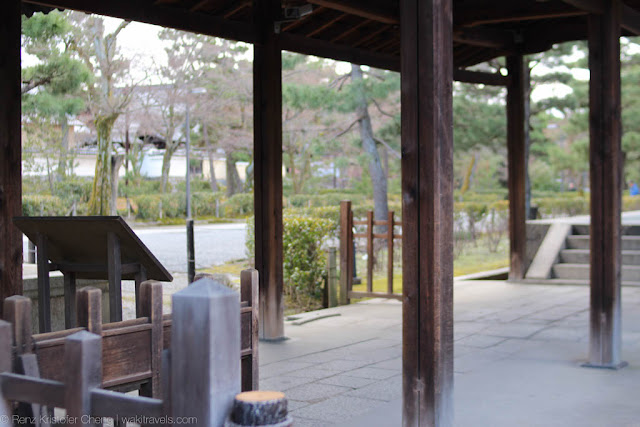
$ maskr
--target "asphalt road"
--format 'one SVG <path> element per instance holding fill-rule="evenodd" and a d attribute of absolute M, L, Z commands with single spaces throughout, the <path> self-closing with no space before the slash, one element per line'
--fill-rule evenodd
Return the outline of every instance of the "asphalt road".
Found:
<path fill-rule="evenodd" d="M 246 224 L 223 224 L 195 225 L 194 231 L 196 268 L 199 269 L 221 264 L 230 261 L 246 257 L 245 250 Z M 150 250 L 170 272 L 187 272 L 186 241 L 186 227 L 168 227 L 134 228 L 135 232 Z"/>

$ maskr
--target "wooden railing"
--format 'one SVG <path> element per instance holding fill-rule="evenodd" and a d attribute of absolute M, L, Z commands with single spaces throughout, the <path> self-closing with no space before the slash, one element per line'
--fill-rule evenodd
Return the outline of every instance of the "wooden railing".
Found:
<path fill-rule="evenodd" d="M 22 355 L 34 354 L 40 377 L 61 382 L 65 374 L 63 368 L 65 340 L 70 336 L 84 329 L 102 337 L 102 387 L 120 391 L 140 390 L 141 395 L 155 397 L 160 396 L 161 351 L 170 348 L 172 339 L 173 314 L 162 314 L 162 286 L 160 282 L 148 281 L 142 283 L 140 289 L 140 305 L 142 317 L 113 323 L 102 324 L 101 290 L 94 288 L 83 288 L 76 294 L 77 316 L 77 328 L 54 332 L 31 335 L 31 299 L 21 296 L 8 297 L 4 302 L 4 320 L 12 324 L 13 332 L 14 359 L 13 366 L 19 368 L 18 361 Z M 258 274 L 256 270 L 244 270 L 241 275 L 240 309 L 241 325 L 241 343 L 242 391 L 258 390 Z"/>
<path fill-rule="evenodd" d="M 389 212 L 387 220 L 374 220 L 374 211 L 367 211 L 365 220 L 354 220 L 350 201 L 342 201 L 340 212 L 340 254 L 341 286 L 340 299 L 341 304 L 348 304 L 351 298 L 368 298 L 375 297 L 401 299 L 403 295 L 394 293 L 394 241 L 402 238 L 402 234 L 395 234 L 396 227 L 403 225 L 396 221 L 394 211 Z M 386 241 L 387 257 L 387 283 L 386 292 L 374 292 L 373 287 L 374 264 L 376 252 L 375 239 L 382 239 Z M 353 291 L 353 283 L 355 267 L 355 254 L 354 239 L 366 239 L 367 266 L 366 271 L 366 292 Z M 364 232 L 358 233 L 353 232 L 356 226 L 366 226 Z M 386 228 L 386 233 L 375 233 L 375 227 Z"/>
<path fill-rule="evenodd" d="M 195 423 L 199 425 L 222 426 L 229 414 L 234 397 L 241 390 L 240 367 L 238 360 L 241 356 L 241 310 L 237 293 L 206 277 L 173 295 L 172 335 L 170 348 L 163 351 L 162 293 L 159 283 L 144 282 L 141 291 L 148 317 L 104 326 L 97 322 L 99 314 L 93 310 L 99 291 L 84 289 L 78 301 L 85 309 L 78 319 L 83 328 L 32 336 L 27 331 L 29 302 L 23 298 L 14 298 L 6 305 L 15 323 L 0 321 L 0 423 L 5 425 L 26 423 L 45 415 L 44 424 L 51 424 L 45 414 L 53 414 L 52 408 L 66 408 L 65 421 L 69 424 L 95 425 L 104 422 L 103 417 L 113 418 L 118 425 L 134 422 L 145 425 Z M 118 386 L 144 381 L 151 386 L 142 390 L 145 396 L 140 397 L 104 390 L 105 386 Z M 14 415 L 12 402 L 22 402 L 22 411 Z"/>

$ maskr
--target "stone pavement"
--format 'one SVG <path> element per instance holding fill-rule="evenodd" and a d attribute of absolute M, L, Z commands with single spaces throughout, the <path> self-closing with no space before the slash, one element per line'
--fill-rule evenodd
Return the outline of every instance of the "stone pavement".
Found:
<path fill-rule="evenodd" d="M 455 401 L 456 426 L 640 426 L 640 406 L 637 399 L 640 385 L 640 288 L 623 288 L 623 357 L 631 366 L 618 371 L 581 368 L 580 363 L 586 356 L 588 340 L 588 288 L 576 286 L 516 285 L 504 282 L 460 281 L 455 283 Z M 309 314 L 287 322 L 286 334 L 290 339 L 277 343 L 260 343 L 260 388 L 281 390 L 287 395 L 296 426 L 401 426 L 401 304 L 395 301 L 371 300 L 363 303 L 320 311 L 324 315 L 335 315 L 299 325 Z"/>

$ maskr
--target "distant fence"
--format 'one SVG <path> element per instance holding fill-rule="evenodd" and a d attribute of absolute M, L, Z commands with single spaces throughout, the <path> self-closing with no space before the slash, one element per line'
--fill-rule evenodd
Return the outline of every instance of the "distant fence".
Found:
<path fill-rule="evenodd" d="M 52 408 L 66 408 L 66 424 L 98 425 L 110 418 L 118 425 L 134 422 L 141 425 L 164 424 L 191 424 L 222 427 L 230 411 L 235 394 L 241 390 L 240 367 L 238 360 L 241 356 L 241 311 L 238 294 L 225 286 L 205 278 L 173 295 L 171 348 L 161 353 L 163 333 L 161 307 L 162 292 L 159 284 L 147 282 L 143 283 L 142 294 L 148 316 L 136 322 L 100 326 L 97 311 L 83 310 L 78 319 L 86 327 L 31 337 L 26 330 L 28 302 L 16 297 L 7 305 L 15 323 L 0 321 L 0 419 L 3 425 L 19 424 L 35 418 L 41 426 L 54 423 L 45 415 L 53 413 Z M 125 382 L 129 384 L 144 378 L 135 372 L 147 369 L 146 378 L 151 396 L 138 397 L 102 389 L 104 385 L 115 384 L 114 379 L 123 377 L 125 365 L 133 369 Z M 85 289 L 77 297 L 89 307 L 95 308 L 96 292 Z M 12 402 L 23 402 L 20 414 L 27 418 L 13 417 Z M 51 373 L 52 364 L 56 365 L 55 380 L 47 377 Z M 144 342 L 144 348 L 136 346 L 136 341 Z M 46 358 L 44 349 L 49 349 Z"/>
<path fill-rule="evenodd" d="M 340 268 L 341 272 L 340 281 L 340 304 L 348 304 L 351 298 L 386 298 L 401 299 L 402 295 L 394 292 L 394 241 L 402 238 L 402 234 L 396 234 L 396 229 L 402 226 L 401 222 L 396 221 L 394 211 L 389 212 L 387 220 L 374 220 L 373 210 L 366 212 L 366 220 L 354 220 L 351 201 L 342 201 L 340 205 Z M 373 281 L 376 239 L 382 240 L 386 242 L 387 255 L 386 259 L 387 269 L 387 284 L 385 292 L 373 292 Z M 353 291 L 355 264 L 355 239 L 363 239 L 366 243 L 367 262 L 366 271 L 366 291 Z M 356 233 L 355 226 L 365 226 L 364 232 Z M 375 233 L 375 227 L 386 229 L 384 233 Z"/>
<path fill-rule="evenodd" d="M 33 355 L 40 377 L 61 382 L 64 376 L 64 353 L 66 338 L 83 329 L 102 337 L 102 387 L 120 391 L 140 390 L 141 395 L 155 397 L 160 396 L 161 351 L 171 348 L 174 314 L 162 314 L 162 286 L 160 282 L 148 281 L 141 284 L 140 293 L 140 303 L 142 317 L 125 321 L 102 324 L 101 290 L 94 288 L 82 288 L 76 295 L 78 328 L 46 333 L 31 335 L 31 299 L 21 296 L 8 297 L 4 302 L 4 320 L 12 324 L 14 355 L 13 366 L 18 367 L 18 360 L 24 355 Z M 239 304 L 241 324 L 240 356 L 242 369 L 242 391 L 258 390 L 258 274 L 256 270 L 246 270 L 241 273 L 241 299 Z M 200 326 L 192 325 L 196 332 Z"/>

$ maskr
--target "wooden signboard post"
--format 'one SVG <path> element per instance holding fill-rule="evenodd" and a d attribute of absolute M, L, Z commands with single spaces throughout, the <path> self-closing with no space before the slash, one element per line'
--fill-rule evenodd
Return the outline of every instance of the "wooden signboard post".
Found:
<path fill-rule="evenodd" d="M 49 272 L 59 270 L 64 274 L 65 328 L 75 328 L 76 279 L 93 279 L 109 281 L 110 322 L 122 321 L 122 305 L 121 280 L 135 280 L 136 316 L 141 316 L 139 288 L 142 282 L 149 279 L 167 282 L 173 281 L 172 276 L 142 242 L 120 216 L 94 216 L 90 217 L 15 217 L 13 223 L 32 241 L 37 243 L 39 333 L 50 332 L 51 326 Z"/>

